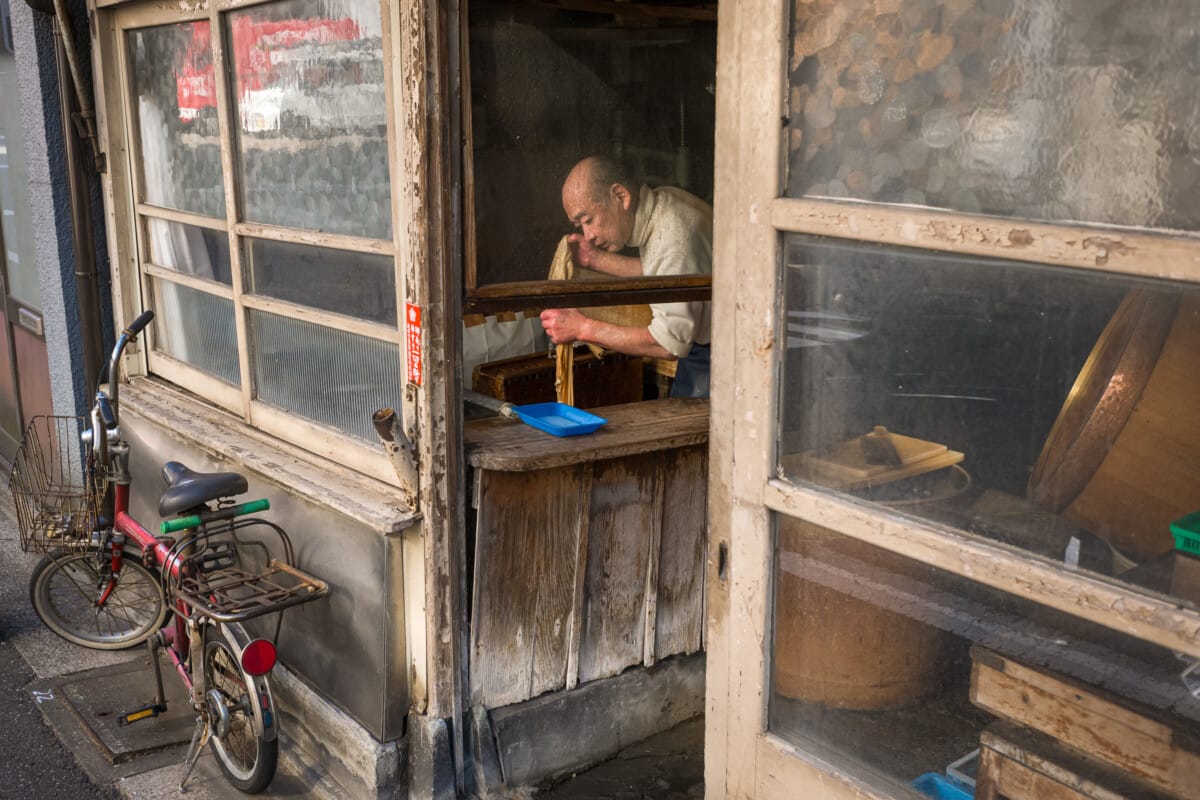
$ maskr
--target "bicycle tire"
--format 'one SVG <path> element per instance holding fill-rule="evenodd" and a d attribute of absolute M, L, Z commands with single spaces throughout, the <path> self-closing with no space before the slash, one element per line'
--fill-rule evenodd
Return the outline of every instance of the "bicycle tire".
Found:
<path fill-rule="evenodd" d="M 251 639 L 238 624 L 210 624 L 205 626 L 202 668 L 206 710 L 209 716 L 210 743 L 217 761 L 229 782 L 241 791 L 250 794 L 261 792 L 273 779 L 278 761 L 278 741 L 276 712 L 267 676 L 252 676 L 241 667 L 240 652 Z M 223 726 L 220 720 L 222 713 L 225 719 Z"/>
<path fill-rule="evenodd" d="M 47 554 L 31 573 L 29 588 L 30 602 L 41 621 L 55 634 L 68 641 L 91 649 L 104 650 L 124 649 L 144 642 L 163 625 L 168 609 L 159 579 L 135 559 L 125 558 L 116 586 L 101 609 L 96 604 L 107 578 L 102 575 L 103 563 L 94 550 Z"/>

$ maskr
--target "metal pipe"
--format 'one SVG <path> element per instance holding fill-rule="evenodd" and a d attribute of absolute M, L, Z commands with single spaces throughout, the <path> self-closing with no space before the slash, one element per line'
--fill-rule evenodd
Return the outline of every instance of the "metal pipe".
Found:
<path fill-rule="evenodd" d="M 103 338 L 91 212 L 92 208 L 89 182 L 86 174 L 81 168 L 80 135 L 72 123 L 71 95 L 78 100 L 83 93 L 76 87 L 73 93 L 67 73 L 62 69 L 64 59 L 71 64 L 73 43 L 69 41 L 70 28 L 62 26 L 61 14 L 56 16 L 53 32 L 55 38 L 61 113 L 63 126 L 65 160 L 70 203 L 76 298 L 79 318 L 85 383 L 90 393 L 98 384 L 99 372 L 103 362 Z M 64 0 L 55 0 L 56 9 L 65 14 Z"/>
<path fill-rule="evenodd" d="M 416 444 L 406 436 L 400 425 L 400 418 L 392 408 L 384 408 L 376 411 L 372 417 L 372 423 L 395 471 L 400 479 L 401 490 L 410 506 L 416 507 L 419 473 L 416 456 Z"/>
<path fill-rule="evenodd" d="M 73 90 L 79 110 L 79 118 L 85 128 L 84 134 L 89 140 L 98 171 L 104 172 L 104 159 L 99 147 L 95 124 L 95 117 L 89 93 L 84 90 L 85 83 L 76 48 L 74 31 L 65 0 L 53 0 L 55 17 L 61 32 L 61 36 L 64 47 L 63 52 L 68 65 Z M 64 119 L 64 123 L 68 123 L 71 119 Z M 60 67 L 60 88 L 62 71 Z"/>

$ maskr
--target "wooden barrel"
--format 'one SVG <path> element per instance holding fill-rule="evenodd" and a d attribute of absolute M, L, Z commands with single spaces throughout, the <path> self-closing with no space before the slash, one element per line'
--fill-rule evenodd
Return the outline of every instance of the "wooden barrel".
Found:
<path fill-rule="evenodd" d="M 1034 503 L 1103 538 L 1138 563 L 1174 548 L 1169 522 L 1200 507 L 1200 296 L 1135 288 L 1128 293 L 1101 334 L 1056 419 L 1031 476 L 1028 495 Z"/>
<path fill-rule="evenodd" d="M 954 651 L 955 637 L 912 616 L 889 609 L 889 598 L 883 591 L 878 598 L 863 599 L 833 588 L 838 581 L 827 575 L 817 579 L 797 574 L 809 566 L 822 573 L 864 565 L 920 579 L 906 561 L 868 544 L 795 519 L 781 518 L 779 524 L 780 567 L 776 601 L 774 687 L 780 694 L 794 699 L 818 702 L 831 707 L 858 710 L 894 708 L 914 704 L 943 686 L 949 659 Z M 868 591 L 872 576 L 855 572 L 855 592 Z"/>

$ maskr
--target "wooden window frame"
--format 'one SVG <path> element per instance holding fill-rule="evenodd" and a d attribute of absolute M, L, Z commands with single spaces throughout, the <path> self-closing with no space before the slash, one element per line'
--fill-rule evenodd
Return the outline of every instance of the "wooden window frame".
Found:
<path fill-rule="evenodd" d="M 113 293 L 127 315 L 154 304 L 152 282 L 170 283 L 230 300 L 234 309 L 240 385 L 232 386 L 156 349 L 153 325 L 141 350 L 139 371 L 156 374 L 242 417 L 248 424 L 287 441 L 304 443 L 305 450 L 337 461 L 375 479 L 399 486 L 400 479 L 379 444 L 365 441 L 258 400 L 253 396 L 248 315 L 251 310 L 273 313 L 395 345 L 398 368 L 402 373 L 407 345 L 402 333 L 406 273 L 400 255 L 404 246 L 402 204 L 398 189 L 398 104 L 395 100 L 397 55 L 392 44 L 396 31 L 395 11 L 388 2 L 380 2 L 390 181 L 394 191 L 391 207 L 392 235 L 390 239 L 373 239 L 242 221 L 236 183 L 238 175 L 234 110 L 226 64 L 222 14 L 276 0 L 204 0 L 187 8 L 124 3 L 101 17 L 112 24 L 103 31 L 95 30 L 96 54 L 108 92 L 100 86 L 102 134 L 110 144 L 119 141 L 128 155 L 125 163 L 114 165 L 106 189 L 106 199 L 119 234 L 115 245 L 122 258 L 114 260 L 121 274 Z M 223 220 L 145 203 L 140 143 L 126 33 L 132 29 L 202 21 L 210 23 L 226 215 Z M 396 289 L 397 324 L 381 324 L 247 292 L 244 282 L 244 246 L 253 239 L 317 246 L 392 258 Z M 223 284 L 151 263 L 147 223 L 154 218 L 228 233 L 231 284 Z M 403 376 L 396 390 L 407 434 L 414 432 L 417 394 L 404 388 Z M 97 7 L 115 4 L 97 2 Z"/>
<path fill-rule="evenodd" d="M 780 310 L 785 234 L 799 233 L 1062 266 L 1086 271 L 1200 284 L 1200 234 L 1104 225 L 1055 224 L 866 202 L 783 197 L 788 142 L 777 121 L 787 118 L 787 83 L 791 4 L 768 0 L 721 4 L 718 36 L 719 77 L 715 184 L 721 187 L 716 205 L 715 295 L 738 300 L 714 307 L 714 337 L 726 344 L 714 350 L 714 373 L 726 376 L 713 387 L 711 445 L 714 455 L 710 475 L 710 530 L 708 575 L 708 650 L 705 779 L 710 796 L 788 798 L 799 795 L 850 799 L 891 797 L 862 775 L 781 740 L 767 730 L 774 570 L 773 514 L 802 519 L 901 555 L 1200 659 L 1200 613 L 1165 598 L 933 523 L 898 517 L 828 490 L 784 481 L 777 476 Z M 729 264 L 756 265 L 748 270 L 722 269 Z"/>
<path fill-rule="evenodd" d="M 458 67 L 460 88 L 458 108 L 462 129 L 461 165 L 463 202 L 462 228 L 463 244 L 463 313 L 488 314 L 506 311 L 526 311 L 560 307 L 590 307 L 629 304 L 702 301 L 711 301 L 713 282 L 711 276 L 682 276 L 606 279 L 583 282 L 551 281 L 513 281 L 480 285 L 478 281 L 474 191 L 474 138 L 472 122 L 469 39 L 469 0 L 461 0 L 459 11 L 460 50 Z M 611 12 L 614 8 L 606 4 L 575 3 L 576 10 Z M 679 8 L 679 18 L 707 19 L 711 13 Z"/>

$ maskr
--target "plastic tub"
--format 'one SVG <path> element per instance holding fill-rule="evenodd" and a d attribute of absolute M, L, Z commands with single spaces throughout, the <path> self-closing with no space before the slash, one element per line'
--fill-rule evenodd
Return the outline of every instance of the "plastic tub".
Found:
<path fill-rule="evenodd" d="M 926 773 L 915 779 L 911 785 L 918 791 L 934 800 L 973 800 L 973 792 L 958 785 L 940 773 Z"/>
<path fill-rule="evenodd" d="M 556 436 L 564 437 L 591 433 L 606 423 L 605 419 L 598 416 L 562 403 L 538 403 L 513 407 L 514 411 L 523 422 L 533 427 Z"/>
<path fill-rule="evenodd" d="M 1169 525 L 1175 540 L 1175 547 L 1177 551 L 1191 555 L 1200 556 L 1200 511 L 1196 511 L 1174 521 Z"/>

